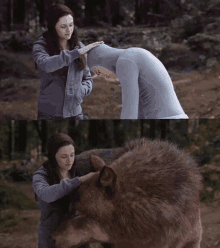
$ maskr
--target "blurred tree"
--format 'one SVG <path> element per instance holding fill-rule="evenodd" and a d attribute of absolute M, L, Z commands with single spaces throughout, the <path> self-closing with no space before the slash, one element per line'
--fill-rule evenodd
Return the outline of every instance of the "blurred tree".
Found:
<path fill-rule="evenodd" d="M 47 150 L 46 149 L 47 144 L 48 132 L 48 125 L 47 121 L 43 120 L 41 121 L 33 121 L 33 125 L 34 124 L 40 138 L 42 143 L 42 154 L 45 155 Z"/>
<path fill-rule="evenodd" d="M 39 20 L 40 24 L 41 27 L 45 27 L 46 25 L 46 20 L 45 22 L 46 17 L 46 13 L 47 11 L 51 6 L 54 2 L 55 1 L 47 0 L 35 0 L 36 5 L 39 12 L 40 16 Z"/>
<path fill-rule="evenodd" d="M 100 147 L 105 148 L 110 147 L 110 140 L 111 138 L 108 132 L 107 131 L 107 120 L 91 120 L 89 123 L 89 132 L 88 137 L 89 147 L 93 148 L 98 147 Z"/>
<path fill-rule="evenodd" d="M 51 4 L 66 4 L 67 1 L 63 0 L 55 0 L 51 2 L 53 3 Z"/>
<path fill-rule="evenodd" d="M 74 14 L 74 22 L 76 26 L 82 26 L 83 18 L 82 18 L 84 13 L 82 12 L 84 12 L 82 8 L 82 1 L 76 0 L 66 0 L 65 3 L 73 12 Z"/>
<path fill-rule="evenodd" d="M 159 127 L 160 125 L 161 132 L 160 139 L 165 140 L 167 137 L 167 133 L 169 133 L 169 120 L 160 120 Z"/>
<path fill-rule="evenodd" d="M 14 23 L 19 23 L 24 24 L 25 20 L 26 11 L 25 10 L 26 0 L 14 0 L 14 5 L 13 9 L 14 15 L 13 14 L 14 19 Z"/>
<path fill-rule="evenodd" d="M 83 134 L 79 128 L 80 128 L 79 123 L 80 125 L 79 121 L 75 121 L 69 120 L 68 125 L 68 135 L 74 140 L 76 148 L 76 150 L 79 150 L 81 145 L 81 137 Z"/>
<path fill-rule="evenodd" d="M 111 0 L 111 9 L 112 21 L 112 25 L 115 26 L 119 24 L 124 20 L 124 16 L 122 14 L 122 6 L 123 2 L 118 0 Z"/>
<path fill-rule="evenodd" d="M 44 27 L 45 23 L 45 9 L 44 0 L 35 0 L 36 5 L 40 15 L 40 19 L 39 23 L 40 21 L 40 26 L 43 27 Z"/>
<path fill-rule="evenodd" d="M 176 143 L 181 147 L 183 147 L 189 144 L 188 121 L 189 120 L 170 120 L 170 131 L 167 136 L 168 140 L 169 140 L 172 142 Z"/>
<path fill-rule="evenodd" d="M 102 0 L 95 0 L 91 1 L 89 0 L 85 0 L 85 16 L 84 25 L 88 26 L 93 25 L 95 25 L 99 23 L 99 21 L 103 21 L 103 18 L 106 16 L 105 11 L 102 10 L 106 8 L 105 7 L 106 2 Z"/>
<path fill-rule="evenodd" d="M 140 0 L 135 0 L 135 24 L 138 25 L 141 23 L 141 19 L 140 6 Z"/>
<path fill-rule="evenodd" d="M 12 160 L 12 121 L 8 121 L 9 132 L 8 135 L 8 159 L 9 161 Z"/>
<path fill-rule="evenodd" d="M 106 15 L 107 21 L 110 26 L 112 26 L 112 21 L 111 6 L 111 0 L 106 0 Z"/>
<path fill-rule="evenodd" d="M 15 151 L 19 152 L 23 152 L 23 154 L 26 150 L 27 140 L 27 121 L 25 120 L 20 120 L 19 122 L 15 122 Z"/>
<path fill-rule="evenodd" d="M 150 130 L 149 135 L 148 137 L 152 139 L 154 139 L 156 136 L 156 131 L 155 133 L 156 127 L 155 128 L 156 122 L 156 120 L 150 120 L 150 127 L 149 132 Z"/>
<path fill-rule="evenodd" d="M 11 31 L 12 31 L 13 27 L 13 0 L 8 0 L 7 3 L 7 22 L 8 30 Z"/>
<path fill-rule="evenodd" d="M 115 144 L 118 148 L 119 147 L 123 146 L 126 138 L 126 133 L 124 127 L 125 127 L 124 122 L 121 121 L 123 120 L 114 120 L 114 124 L 113 128 L 114 126 L 113 132 L 114 130 L 114 138 Z M 126 120 L 126 122 L 127 122 L 131 120 Z"/>

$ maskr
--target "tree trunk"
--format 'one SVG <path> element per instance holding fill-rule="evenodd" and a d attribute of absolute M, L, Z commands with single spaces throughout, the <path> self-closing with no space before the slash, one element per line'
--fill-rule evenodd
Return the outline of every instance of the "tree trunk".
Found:
<path fill-rule="evenodd" d="M 15 1 L 14 8 L 14 23 L 20 23 L 24 24 L 25 20 L 25 8 L 26 0 L 19 0 L 19 2 L 17 1 Z"/>
<path fill-rule="evenodd" d="M 25 120 L 21 120 L 15 123 L 17 123 L 17 135 L 15 137 L 15 150 L 18 152 L 24 153 L 26 151 L 27 137 L 27 121 Z"/>
<path fill-rule="evenodd" d="M 167 133 L 169 125 L 169 120 L 160 120 L 160 125 L 161 133 L 161 137 L 159 137 L 163 140 L 165 140 L 167 136 Z"/>
<path fill-rule="evenodd" d="M 150 20 L 147 13 L 150 12 L 151 8 L 151 4 L 147 1 L 142 1 L 141 4 L 140 9 L 139 13 L 140 11 L 140 22 L 143 23 L 149 24 Z"/>
<path fill-rule="evenodd" d="M 135 23 L 136 25 L 140 24 L 140 16 L 139 5 L 139 1 L 141 0 L 135 0 Z"/>
<path fill-rule="evenodd" d="M 89 141 L 89 146 L 93 148 L 97 147 L 106 148 L 104 147 L 109 147 L 109 136 L 107 132 L 106 123 L 108 121 L 104 120 L 91 120 L 90 122 L 88 139 Z"/>
<path fill-rule="evenodd" d="M 42 142 L 42 154 L 45 155 L 46 155 L 46 151 L 47 135 L 47 122 L 44 120 L 40 121 L 42 122 L 38 121 L 33 121 L 33 123 L 35 127 L 37 130 L 39 136 Z M 40 130 L 39 123 L 41 123 L 41 128 Z"/>
<path fill-rule="evenodd" d="M 156 130 L 155 126 L 156 124 L 156 120 L 150 120 L 150 132 L 149 137 L 153 139 L 155 139 L 156 135 L 155 130 Z"/>
<path fill-rule="evenodd" d="M 114 120 L 114 131 L 115 143 L 117 147 L 122 147 L 124 144 L 125 138 L 124 125 L 126 125 L 126 124 L 123 120 L 123 122 L 120 120 Z M 126 122 L 128 121 L 127 119 Z"/>
<path fill-rule="evenodd" d="M 8 18 L 7 24 L 8 22 L 8 30 L 11 31 L 13 30 L 13 0 L 8 0 L 7 9 L 7 18 L 8 16 L 7 20 Z"/>
<path fill-rule="evenodd" d="M 8 140 L 8 160 L 11 161 L 12 159 L 12 122 L 10 119 L 8 122 L 9 129 Z"/>
<path fill-rule="evenodd" d="M 81 140 L 82 132 L 79 131 L 81 130 L 78 130 L 79 121 L 71 120 L 69 120 L 68 125 L 68 135 L 74 140 L 75 144 L 75 150 L 78 151 L 80 150 L 81 146 Z"/>
<path fill-rule="evenodd" d="M 83 22 L 82 24 L 83 11 L 80 5 L 80 1 L 76 0 L 66 0 L 65 3 L 65 5 L 69 7 L 73 12 L 74 16 L 74 22 L 76 25 L 77 26 L 82 26 Z"/>
<path fill-rule="evenodd" d="M 40 18 L 39 23 L 40 21 L 40 26 L 43 27 L 45 26 L 45 5 L 44 0 L 35 0 L 38 11 L 39 11 L 40 16 L 39 20 Z"/>
<path fill-rule="evenodd" d="M 43 120 L 42 123 L 42 132 L 41 130 L 42 134 L 42 138 L 41 136 L 42 144 L 42 154 L 45 155 L 46 153 L 47 135 L 48 137 L 47 132 L 48 132 L 47 127 L 47 122 Z"/>
<path fill-rule="evenodd" d="M 105 7 L 106 11 L 106 15 L 108 22 L 109 25 L 112 26 L 112 21 L 111 6 L 111 0 L 106 0 L 106 9 Z"/>
<path fill-rule="evenodd" d="M 122 3 L 118 0 L 111 0 L 111 5 L 112 21 L 112 25 L 115 26 L 119 24 L 121 24 L 121 22 L 122 22 L 124 18 L 121 13 L 121 5 Z"/>
<path fill-rule="evenodd" d="M 94 23 L 93 17 L 94 13 L 94 1 L 89 0 L 85 0 L 85 19 L 84 24 L 90 26 L 88 25 L 93 25 Z"/>
<path fill-rule="evenodd" d="M 115 142 L 114 129 L 114 125 L 113 120 L 110 120 L 106 122 L 107 130 L 109 138 L 109 144 L 110 144 L 109 148 L 115 147 Z"/>

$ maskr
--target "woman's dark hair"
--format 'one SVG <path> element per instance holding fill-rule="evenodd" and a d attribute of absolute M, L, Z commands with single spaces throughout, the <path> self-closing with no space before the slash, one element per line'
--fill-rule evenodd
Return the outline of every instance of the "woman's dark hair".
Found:
<path fill-rule="evenodd" d="M 47 49 L 50 56 L 56 55 L 60 54 L 61 48 L 60 50 L 58 36 L 55 27 L 56 23 L 58 22 L 60 18 L 67 15 L 71 15 L 74 19 L 74 17 L 73 13 L 70 8 L 65 5 L 61 4 L 53 4 L 49 9 L 47 15 L 47 28 L 49 29 L 42 34 L 43 36 L 46 40 L 46 49 Z M 76 46 L 81 47 L 79 41 L 78 34 L 76 26 L 75 25 L 73 33 L 71 37 L 68 41 L 68 42 L 70 46 L 70 50 L 73 50 Z M 77 64 L 76 65 L 78 70 L 82 70 L 85 68 L 86 64 L 86 59 L 85 55 L 81 55 L 81 57 L 73 61 Z M 35 66 L 37 70 L 37 67 L 36 63 L 35 61 Z"/>
<path fill-rule="evenodd" d="M 61 177 L 61 175 L 59 171 L 57 162 L 55 156 L 57 152 L 61 147 L 69 145 L 73 145 L 75 148 L 75 144 L 71 137 L 64 133 L 56 133 L 51 136 L 47 145 L 47 149 L 48 161 L 46 161 L 43 165 L 43 167 L 47 170 L 48 180 L 49 185 L 57 184 L 60 183 Z M 76 172 L 75 160 L 71 169 L 70 168 L 71 177 L 74 177 Z M 35 192 L 35 198 L 37 202 L 37 197 Z"/>

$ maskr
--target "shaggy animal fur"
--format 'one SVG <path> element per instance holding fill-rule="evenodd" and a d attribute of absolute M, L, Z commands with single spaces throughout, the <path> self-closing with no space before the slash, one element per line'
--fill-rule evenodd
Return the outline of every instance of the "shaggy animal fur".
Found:
<path fill-rule="evenodd" d="M 199 194 L 202 187 L 202 178 L 200 170 L 192 157 L 187 153 L 168 142 L 154 141 L 143 138 L 129 142 L 122 148 L 115 148 L 113 157 L 109 156 L 106 160 L 110 163 L 105 164 L 105 152 L 101 153 L 103 158 L 91 155 L 90 151 L 82 160 L 84 163 L 87 155 L 91 157 L 91 162 L 96 168 L 100 167 L 100 172 L 95 173 L 90 182 L 80 187 L 79 192 L 79 201 L 76 206 L 77 210 L 77 216 L 70 215 L 65 223 L 54 233 L 54 237 L 60 247 L 64 248 L 88 242 L 103 241 L 115 243 L 116 247 L 121 248 L 125 247 L 136 248 L 199 248 L 202 235 L 202 229 L 200 215 L 200 201 Z M 99 150 L 95 150 L 96 155 Z M 65 238 L 65 233 L 68 233 Z M 87 164 L 84 166 L 91 166 Z M 63 243 L 61 246 L 61 239 Z"/>

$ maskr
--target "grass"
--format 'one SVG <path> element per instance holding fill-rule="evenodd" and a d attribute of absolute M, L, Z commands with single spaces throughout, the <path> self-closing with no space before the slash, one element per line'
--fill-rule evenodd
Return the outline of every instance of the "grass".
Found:
<path fill-rule="evenodd" d="M 38 78 L 38 76 L 36 72 L 31 68 L 21 61 L 21 58 L 14 53 L 9 53 L 5 51 L 0 50 L 0 79 L 8 78 L 10 76 L 14 76 L 15 78 L 26 79 L 34 78 Z"/>
<path fill-rule="evenodd" d="M 34 202 L 30 199 L 21 191 L 8 185 L 2 180 L 0 180 L 0 210 L 4 210 L 10 208 L 14 208 L 19 210 L 38 209 L 38 207 L 35 202 Z"/>
<path fill-rule="evenodd" d="M 18 210 L 28 210 L 32 209 L 34 210 L 38 210 L 39 208 L 35 202 L 31 199 L 26 196 L 22 191 L 18 190 L 15 188 L 10 186 L 2 180 L 0 180 L 0 233 L 5 231 L 10 227 L 15 226 L 19 223 L 18 219 L 15 214 Z"/>
<path fill-rule="evenodd" d="M 1 214 L 0 217 L 0 233 L 5 232 L 3 231 L 7 230 L 7 228 L 14 226 L 18 224 L 18 220 L 17 222 L 15 215 L 12 211 L 15 211 L 13 210 L 8 210 L 11 211 L 5 214 Z"/>

